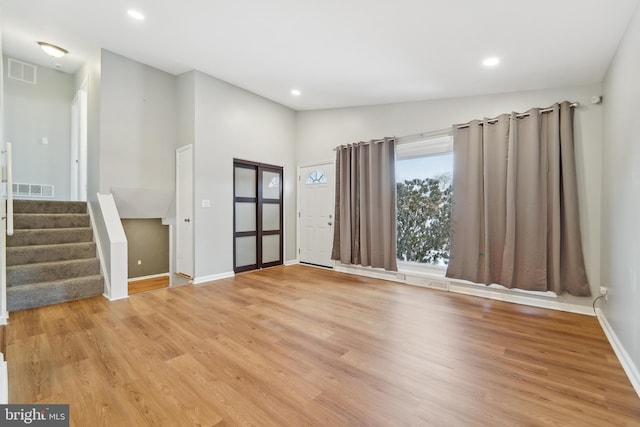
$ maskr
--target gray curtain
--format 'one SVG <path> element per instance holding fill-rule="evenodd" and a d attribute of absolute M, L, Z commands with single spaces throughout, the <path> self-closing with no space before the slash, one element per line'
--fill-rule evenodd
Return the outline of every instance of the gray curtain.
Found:
<path fill-rule="evenodd" d="M 505 114 L 493 120 L 473 121 L 466 125 L 454 127 L 454 166 L 451 256 L 446 276 L 486 284 L 496 283 L 506 287 L 537 291 L 553 291 L 559 294 L 565 291 L 578 296 L 590 296 L 590 291 L 584 265 L 579 222 L 573 132 L 573 111 L 568 102 L 552 105 L 547 113 L 534 108 L 525 115 Z"/>
<path fill-rule="evenodd" d="M 344 264 L 352 264 L 382 268 L 392 271 L 397 271 L 396 254 L 396 197 L 395 174 L 395 138 L 384 139 L 336 147 L 336 175 L 335 220 L 332 259 L 338 260 Z"/>

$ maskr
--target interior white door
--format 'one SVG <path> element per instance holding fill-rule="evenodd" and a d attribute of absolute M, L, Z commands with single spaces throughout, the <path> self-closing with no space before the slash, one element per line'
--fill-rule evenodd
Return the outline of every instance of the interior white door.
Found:
<path fill-rule="evenodd" d="M 70 201 L 87 201 L 87 195 L 87 116 L 88 102 L 87 97 L 86 82 L 77 93 L 72 102 L 72 113 L 71 117 L 72 121 L 71 148 L 70 197 Z"/>
<path fill-rule="evenodd" d="M 334 208 L 334 163 L 325 163 L 311 166 L 299 167 L 298 205 L 299 261 L 322 266 L 332 267 L 333 263 L 331 259 L 333 236 Z"/>
<path fill-rule="evenodd" d="M 71 156 L 70 161 L 70 201 L 78 201 L 78 193 L 79 161 L 78 157 L 79 149 L 80 127 L 79 110 L 80 112 L 79 101 L 79 96 L 77 93 L 72 101 L 71 114 L 71 147 L 70 152 Z"/>
<path fill-rule="evenodd" d="M 176 263 L 176 273 L 184 277 L 193 278 L 193 253 L 194 249 L 193 238 L 193 161 L 192 146 L 190 145 L 176 149 Z"/>
<path fill-rule="evenodd" d="M 79 130 L 78 141 L 78 155 L 77 159 L 78 163 L 78 167 L 77 171 L 78 175 L 78 200 L 83 201 L 87 201 L 88 160 L 88 100 L 87 83 L 84 82 L 78 94 L 79 102 L 79 121 L 78 126 Z"/>

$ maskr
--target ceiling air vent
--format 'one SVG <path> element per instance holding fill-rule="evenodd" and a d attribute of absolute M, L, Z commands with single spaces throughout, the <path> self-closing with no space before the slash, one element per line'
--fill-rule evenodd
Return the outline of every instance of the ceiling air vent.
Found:
<path fill-rule="evenodd" d="M 33 65 L 10 58 L 8 60 L 8 77 L 13 79 L 32 84 L 36 84 L 37 76 L 37 67 Z"/>

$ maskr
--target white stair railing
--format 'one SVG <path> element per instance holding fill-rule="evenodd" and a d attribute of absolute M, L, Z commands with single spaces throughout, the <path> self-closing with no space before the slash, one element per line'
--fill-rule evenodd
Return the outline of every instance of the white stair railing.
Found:
<path fill-rule="evenodd" d="M 6 232 L 9 236 L 13 235 L 14 230 L 13 211 L 13 190 L 12 167 L 12 144 L 7 141 L 5 150 L 6 158 L 5 168 L 6 174 L 5 180 L 6 184 L 6 195 L 7 199 L 6 212 Z"/>
<path fill-rule="evenodd" d="M 6 324 L 8 316 L 7 309 L 6 258 L 6 235 L 13 235 L 13 193 L 12 170 L 12 148 L 11 143 L 6 143 L 6 148 L 2 153 L 6 155 L 3 161 L 4 176 L 2 180 L 6 185 L 6 200 L 0 199 L 3 228 L 0 238 L 0 271 L 0 324 Z M 0 351 L 0 404 L 8 404 L 8 381 L 7 364 L 3 355 Z"/>
<path fill-rule="evenodd" d="M 0 270 L 0 293 L 0 319 L 5 324 L 7 317 L 7 294 L 6 271 L 6 235 L 13 235 L 14 230 L 13 213 L 13 193 L 12 170 L 12 143 L 6 142 L 6 149 L 2 152 L 5 156 L 3 163 L 4 174 L 2 182 L 6 184 L 6 200 L 2 200 L 2 211 L 3 229 L 1 238 L 0 253 L 0 262 L 1 266 Z"/>

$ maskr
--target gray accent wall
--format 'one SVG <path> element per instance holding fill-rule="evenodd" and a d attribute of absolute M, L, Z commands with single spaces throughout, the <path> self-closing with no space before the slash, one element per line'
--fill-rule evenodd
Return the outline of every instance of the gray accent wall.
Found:
<path fill-rule="evenodd" d="M 638 124 L 638 103 L 640 99 L 640 16 L 639 6 L 632 19 L 604 80 L 603 151 L 602 163 L 603 179 L 602 230 L 602 284 L 609 288 L 608 302 L 602 303 L 602 309 L 612 328 L 635 366 L 636 374 L 640 371 L 640 223 L 638 216 L 640 209 L 640 128 Z"/>
<path fill-rule="evenodd" d="M 128 278 L 132 278 L 169 273 L 169 227 L 162 224 L 161 219 L 123 219 L 122 224 L 127 237 L 128 259 Z"/>
<path fill-rule="evenodd" d="M 592 293 L 597 296 L 600 283 L 600 233 L 602 129 L 602 106 L 590 104 L 590 96 L 602 94 L 601 84 L 594 85 L 482 96 L 359 107 L 298 112 L 296 125 L 297 159 L 299 164 L 335 159 L 333 148 L 338 145 L 388 136 L 402 136 L 450 128 L 454 124 L 514 111 L 522 112 L 534 107 L 545 107 L 564 100 L 580 102 L 581 106 L 575 113 L 576 161 L 579 189 L 580 219 L 586 267 Z M 558 301 L 587 306 L 591 304 L 591 298 L 562 295 Z"/>
<path fill-rule="evenodd" d="M 4 77 L 4 139 L 13 143 L 13 180 L 17 183 L 54 185 L 54 200 L 69 200 L 70 182 L 71 106 L 74 95 L 72 75 L 53 69 L 37 66 L 37 82 L 33 84 L 9 78 L 6 73 Z M 7 70 L 7 58 L 3 57 L 4 70 Z M 48 144 L 42 144 L 42 138 L 48 138 Z"/>

